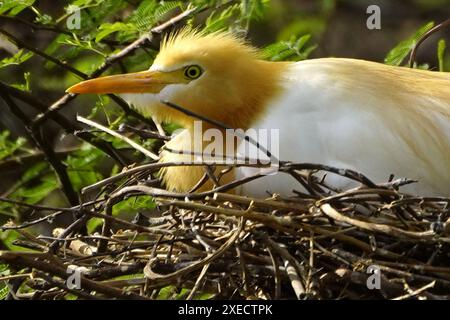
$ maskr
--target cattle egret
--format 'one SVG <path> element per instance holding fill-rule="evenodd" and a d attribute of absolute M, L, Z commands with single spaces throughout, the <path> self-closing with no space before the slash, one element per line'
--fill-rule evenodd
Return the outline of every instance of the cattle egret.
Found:
<path fill-rule="evenodd" d="M 162 122 L 176 122 L 186 129 L 168 143 L 169 149 L 181 150 L 192 145 L 192 133 L 195 119 L 181 112 L 168 108 L 161 101 L 170 101 L 196 113 L 225 124 L 230 127 L 246 130 L 250 128 L 279 129 L 279 159 L 300 162 L 319 163 L 362 172 L 377 183 L 386 182 L 390 175 L 415 179 L 418 183 L 405 187 L 406 191 L 423 195 L 450 196 L 450 74 L 392 66 L 361 60 L 338 58 L 324 58 L 293 62 L 276 62 L 264 61 L 256 49 L 229 33 L 204 34 L 200 32 L 183 30 L 164 39 L 160 51 L 149 71 L 103 77 L 82 82 L 68 89 L 69 93 L 119 94 L 144 115 L 151 115 Z M 183 192 L 191 189 L 204 174 L 204 167 L 178 166 L 163 170 L 162 175 L 168 189 Z M 245 185 L 241 192 L 254 195 L 265 195 L 267 191 L 290 194 L 299 184 L 291 177 L 281 172 Z M 181 161 L 182 155 L 165 151 L 161 156 L 162 162 Z M 236 169 L 228 175 L 228 179 L 249 174 L 255 169 Z M 207 130 L 211 125 L 203 123 L 203 130 Z"/>

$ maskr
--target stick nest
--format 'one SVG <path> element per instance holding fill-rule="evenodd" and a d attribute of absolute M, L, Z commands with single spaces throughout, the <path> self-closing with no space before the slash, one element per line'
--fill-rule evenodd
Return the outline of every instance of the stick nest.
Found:
<path fill-rule="evenodd" d="M 249 182 L 243 180 L 224 185 L 207 192 L 182 194 L 165 191 L 155 181 L 147 179 L 161 167 L 155 162 L 132 168 L 87 188 L 86 192 L 97 192 L 98 197 L 77 207 L 64 209 L 34 206 L 44 217 L 21 225 L 7 224 L 2 229 L 16 229 L 24 237 L 15 243 L 34 250 L 30 252 L 1 251 L 0 259 L 20 271 L 12 281 L 19 281 L 24 292 L 15 292 L 19 298 L 61 299 L 70 294 L 83 299 L 111 298 L 144 299 L 201 299 L 212 298 L 237 299 L 450 299 L 449 243 L 450 239 L 449 198 L 430 198 L 407 195 L 399 191 L 400 186 L 413 182 L 402 178 L 377 186 L 361 173 L 313 164 L 280 163 L 280 174 L 289 174 L 300 183 L 295 197 L 285 198 L 275 194 L 263 200 L 226 193 L 227 189 Z M 156 209 L 138 213 L 133 221 L 112 215 L 112 207 L 132 196 L 155 199 Z M 65 214 L 73 214 L 74 222 L 64 228 L 53 229 L 53 237 L 34 237 L 25 228 Z M 339 190 L 328 185 L 324 173 L 342 176 L 358 183 L 358 187 L 347 190 Z M 85 227 L 91 218 L 103 218 L 102 230 L 86 236 Z M 71 276 L 76 272 L 80 272 L 80 288 L 72 288 L 77 284 Z"/>

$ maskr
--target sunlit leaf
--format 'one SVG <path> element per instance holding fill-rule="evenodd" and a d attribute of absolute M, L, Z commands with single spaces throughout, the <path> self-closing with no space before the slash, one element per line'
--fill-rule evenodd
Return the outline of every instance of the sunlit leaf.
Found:
<path fill-rule="evenodd" d="M 99 42 L 104 38 L 115 32 L 130 32 L 132 33 L 136 31 L 135 27 L 132 24 L 128 23 L 118 22 L 114 22 L 116 23 L 103 23 L 99 28 L 99 34 L 98 32 L 96 36 L 94 41 Z"/>
<path fill-rule="evenodd" d="M 14 16 L 20 13 L 20 12 L 34 4 L 35 0 L 4 0 L 0 2 L 0 14 L 4 14 L 4 13 L 8 12 L 9 15 Z"/>
<path fill-rule="evenodd" d="M 213 32 L 217 31 L 222 30 L 228 27 L 230 19 L 237 13 L 240 9 L 238 4 L 230 6 L 221 12 L 219 13 L 213 11 L 210 15 L 206 20 L 205 25 L 205 31 L 208 32 Z"/>
<path fill-rule="evenodd" d="M 10 132 L 7 130 L 5 130 L 0 132 L 0 159 L 4 159 L 5 158 L 11 156 L 26 143 L 26 140 L 22 137 L 18 137 L 18 138 L 14 140 L 10 139 Z"/>
<path fill-rule="evenodd" d="M 101 226 L 103 223 L 103 219 L 95 217 L 90 219 L 89 219 L 86 225 L 88 233 L 89 234 L 93 234 L 97 228 Z"/>
<path fill-rule="evenodd" d="M 439 67 L 439 71 L 443 72 L 444 70 L 445 72 L 444 63 L 444 58 L 446 47 L 446 41 L 443 39 L 441 39 L 438 43 L 438 47 L 437 52 Z"/>
<path fill-rule="evenodd" d="M 387 55 L 384 61 L 386 64 L 393 65 L 401 65 L 405 58 L 407 56 L 417 43 L 418 40 L 428 31 L 434 26 L 434 22 L 429 22 L 423 26 L 418 30 L 411 36 L 405 40 L 402 41 L 396 46 L 392 49 L 390 51 Z"/>
<path fill-rule="evenodd" d="M 12 84 L 11 86 L 16 88 L 22 91 L 30 91 L 30 83 L 31 73 L 29 72 L 25 72 L 23 76 L 24 76 L 25 83 L 21 84 Z"/>
<path fill-rule="evenodd" d="M 69 177 L 75 190 L 80 190 L 85 186 L 92 184 L 102 179 L 102 175 L 98 171 L 97 167 L 105 158 L 105 154 L 98 149 L 86 144 L 84 148 L 70 154 L 65 161 L 67 165 L 67 169 Z"/>
<path fill-rule="evenodd" d="M 310 35 L 304 35 L 297 39 L 294 37 L 289 41 L 281 41 L 270 45 L 264 48 L 262 54 L 265 59 L 272 61 L 279 61 L 288 60 L 297 61 L 307 59 L 310 54 L 316 47 L 315 45 L 305 46 L 309 41 L 311 37 Z"/>
<path fill-rule="evenodd" d="M 5 285 L 4 287 L 0 288 L 0 300 L 4 300 L 7 296 L 9 292 L 9 290 L 8 286 Z M 0 285 L 1 287 L 1 283 Z"/>
<path fill-rule="evenodd" d="M 17 65 L 21 64 L 29 59 L 33 56 L 33 53 L 25 50 L 24 49 L 20 49 L 17 53 L 10 57 L 5 58 L 1 60 L 0 61 L 0 68 L 1 68 L 12 65 Z"/>

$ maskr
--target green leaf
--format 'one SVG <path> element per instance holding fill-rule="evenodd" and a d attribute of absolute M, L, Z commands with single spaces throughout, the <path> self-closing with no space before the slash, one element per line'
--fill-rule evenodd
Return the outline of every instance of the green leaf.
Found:
<path fill-rule="evenodd" d="M 44 170 L 48 168 L 48 165 L 44 162 L 40 162 L 28 168 L 23 175 L 22 174 L 21 181 L 22 183 L 26 183 L 39 176 Z"/>
<path fill-rule="evenodd" d="M 21 236 L 20 235 L 17 231 L 13 230 L 5 230 L 7 231 L 0 232 L 0 239 L 4 245 L 5 245 L 8 250 L 15 251 L 21 250 L 32 251 L 32 250 L 17 246 L 12 243 Z"/>
<path fill-rule="evenodd" d="M 178 294 L 173 298 L 176 300 L 181 300 L 185 299 L 189 292 L 189 289 L 186 288 L 182 288 Z"/>
<path fill-rule="evenodd" d="M 241 1 L 241 6 L 240 4 L 242 17 L 245 19 L 258 19 L 262 18 L 269 4 L 270 0 L 248 0 L 244 1 Z"/>
<path fill-rule="evenodd" d="M 310 34 L 313 36 L 317 36 L 323 33 L 326 29 L 327 25 L 327 21 L 325 17 L 319 16 L 306 16 L 295 20 L 283 27 L 283 28 L 279 33 L 277 37 L 277 41 L 289 41 L 294 36 L 298 37 L 301 35 Z"/>
<path fill-rule="evenodd" d="M 50 42 L 50 43 L 45 50 L 45 53 L 49 55 L 54 55 L 55 53 L 61 46 L 64 42 L 66 40 L 71 38 L 71 36 L 64 34 L 60 34 L 56 36 L 53 41 Z"/>
<path fill-rule="evenodd" d="M 45 14 L 41 14 L 36 17 L 35 22 L 41 24 L 46 25 L 50 25 L 54 23 L 53 21 L 53 17 L 49 15 Z"/>
<path fill-rule="evenodd" d="M 93 234 L 98 227 L 102 225 L 103 225 L 103 219 L 95 217 L 92 218 L 88 220 L 86 225 L 88 234 Z"/>
<path fill-rule="evenodd" d="M 154 26 L 158 22 L 166 18 L 167 14 L 172 11 L 178 8 L 182 8 L 182 1 L 164 1 L 158 2 L 154 0 L 145 0 L 140 3 L 138 7 L 127 20 L 127 22 L 132 24 L 139 32 L 148 32 L 150 28 Z"/>
<path fill-rule="evenodd" d="M 7 157 L 11 156 L 18 150 L 26 143 L 26 141 L 23 137 L 19 137 L 15 140 L 13 140 L 9 139 L 10 133 L 8 130 L 3 130 L 5 131 L 0 132 L 0 159 L 3 159 Z"/>
<path fill-rule="evenodd" d="M 439 67 L 439 71 L 443 72 L 445 71 L 444 64 L 444 58 L 446 46 L 446 43 L 444 39 L 440 39 L 438 43 L 437 55 L 438 57 Z"/>
<path fill-rule="evenodd" d="M 114 277 L 110 280 L 127 280 L 138 279 L 142 279 L 144 277 L 144 273 L 134 273 L 136 274 L 131 274 L 123 275 L 115 277 Z"/>
<path fill-rule="evenodd" d="M 168 287 L 163 287 L 159 292 L 158 297 L 157 295 L 157 300 L 167 300 L 175 293 L 176 289 L 176 287 L 174 286 L 166 286 Z"/>
<path fill-rule="evenodd" d="M 0 300 L 4 300 L 7 296 L 9 292 L 9 290 L 8 286 L 5 285 L 4 287 L 0 289 Z"/>
<path fill-rule="evenodd" d="M 161 20 L 165 19 L 167 14 L 172 11 L 178 8 L 182 9 L 183 2 L 181 1 L 166 1 L 164 2 L 160 2 L 156 8 L 156 9 L 153 14 L 154 14 L 154 18 L 155 22 L 161 21 Z M 148 24 L 146 27 L 148 28 Z"/>
<path fill-rule="evenodd" d="M 209 33 L 219 31 L 228 28 L 231 18 L 235 16 L 240 10 L 240 5 L 236 4 L 227 8 L 218 14 L 215 10 L 210 15 L 206 20 L 205 25 L 205 31 Z"/>
<path fill-rule="evenodd" d="M 80 55 L 80 51 L 83 50 L 91 51 L 96 53 L 105 58 L 107 54 L 102 51 L 98 47 L 93 41 L 87 40 L 81 40 L 76 37 L 72 37 L 74 38 L 66 38 L 61 41 L 61 44 L 65 44 L 73 47 L 71 51 L 66 51 L 63 55 L 59 56 L 60 61 L 68 58 L 77 57 Z"/>
<path fill-rule="evenodd" d="M 6 281 L 0 281 L 0 300 L 4 300 L 9 292 L 8 287 L 6 284 Z M 6 264 L 0 264 L 0 277 L 8 276 L 11 274 L 11 270 L 10 270 L 8 265 Z"/>
<path fill-rule="evenodd" d="M 12 65 L 19 65 L 31 58 L 34 54 L 32 52 L 28 52 L 23 49 L 20 49 L 17 53 L 10 57 L 5 58 L 0 61 L 0 68 L 1 68 Z"/>
<path fill-rule="evenodd" d="M 49 165 L 45 162 L 39 162 L 29 167 L 22 176 L 21 179 L 11 186 L 9 190 L 13 190 L 9 197 L 12 199 L 16 199 L 22 201 L 32 204 L 36 203 L 47 197 L 49 193 L 58 188 L 59 184 L 56 178 L 53 174 L 48 174 L 44 171 L 48 170 Z M 17 217 L 18 211 L 18 206 L 16 205 L 4 202 L 0 202 L 0 212 L 5 215 Z"/>
<path fill-rule="evenodd" d="M 68 174 L 74 188 L 74 189 L 78 191 L 85 186 L 92 184 L 98 181 L 103 178 L 101 174 L 97 171 L 97 166 L 102 163 L 105 158 L 104 153 L 88 144 L 83 144 L 83 147 L 79 150 L 69 155 L 66 160 Z"/>
<path fill-rule="evenodd" d="M 65 295 L 64 298 L 66 300 L 78 300 L 78 296 L 77 296 L 73 294 L 69 293 Z"/>
<path fill-rule="evenodd" d="M 131 197 L 117 204 L 113 208 L 113 215 L 118 215 L 122 213 L 127 213 L 134 214 L 140 210 L 147 210 L 155 208 L 156 205 L 153 198 L 149 196 L 140 196 L 138 197 Z"/>
<path fill-rule="evenodd" d="M 45 198 L 53 191 L 59 187 L 59 184 L 55 176 L 53 174 L 47 175 L 43 177 L 38 185 L 31 187 L 30 186 L 26 187 L 21 187 L 14 195 L 18 197 L 24 198 L 24 201 L 31 204 L 34 204 L 39 202 Z"/>
<path fill-rule="evenodd" d="M 132 23 L 114 22 L 116 23 L 103 23 L 99 28 L 99 34 L 98 32 L 96 36 L 94 41 L 99 42 L 104 38 L 115 32 L 127 32 L 131 33 L 136 32 L 136 30 Z"/>
<path fill-rule="evenodd" d="M 16 88 L 22 91 L 30 91 L 30 80 L 31 74 L 30 72 L 26 72 L 24 73 L 24 77 L 25 83 L 23 84 L 12 84 L 11 86 Z"/>
<path fill-rule="evenodd" d="M 9 11 L 8 15 L 14 16 L 16 15 L 28 7 L 32 6 L 35 1 L 36 0 L 3 0 L 0 4 L 2 4 L 0 7 L 0 14 L 3 14 Z"/>
<path fill-rule="evenodd" d="M 172 135 L 175 131 L 183 128 L 182 126 L 175 123 L 163 123 L 162 125 L 164 130 L 167 134 Z"/>
<path fill-rule="evenodd" d="M 209 300 L 214 298 L 215 296 L 215 294 L 211 293 L 200 293 L 199 295 L 194 298 L 197 300 Z"/>
<path fill-rule="evenodd" d="M 163 287 L 159 292 L 158 297 L 157 295 L 157 300 L 167 300 L 171 299 L 180 300 L 185 299 L 188 293 L 189 293 L 189 289 L 185 288 L 182 288 L 178 294 L 177 291 L 177 287 L 175 286 L 166 286 L 168 287 Z"/>
<path fill-rule="evenodd" d="M 86 37 L 86 40 L 92 40 L 95 36 L 93 37 L 92 33 L 95 33 L 100 25 L 106 21 L 110 21 L 117 15 L 120 10 L 130 5 L 127 2 L 122 0 L 77 0 L 66 6 L 65 14 L 56 20 L 58 23 L 65 22 L 67 18 L 73 14 L 73 9 L 76 5 L 80 10 L 80 14 L 81 24 L 80 29 L 72 29 L 71 32 L 81 36 Z"/>
<path fill-rule="evenodd" d="M 10 196 L 10 198 L 20 200 L 30 204 L 34 204 L 39 202 L 48 196 L 53 191 L 59 187 L 59 183 L 54 174 L 47 174 L 48 166 L 47 162 L 40 162 L 28 168 L 17 183 L 15 188 L 17 188 Z M 5 211 L 7 207 L 13 209 L 16 205 L 1 203 L 0 206 Z"/>
<path fill-rule="evenodd" d="M 434 22 L 429 22 L 423 26 L 418 30 L 411 36 L 405 40 L 402 41 L 389 52 L 385 58 L 384 62 L 390 65 L 394 65 L 398 66 L 401 65 L 404 59 L 415 46 L 420 38 L 428 31 L 434 26 Z"/>
<path fill-rule="evenodd" d="M 0 264 L 0 277 L 6 276 L 10 275 L 11 271 L 10 273 L 9 266 L 6 264 Z"/>
<path fill-rule="evenodd" d="M 262 50 L 262 54 L 263 58 L 272 61 L 281 61 L 286 60 L 297 61 L 307 59 L 310 54 L 316 47 L 315 45 L 304 47 L 310 40 L 311 36 L 309 35 L 304 35 L 297 39 L 293 36 L 290 41 L 281 41 L 270 45 L 266 47 Z"/>

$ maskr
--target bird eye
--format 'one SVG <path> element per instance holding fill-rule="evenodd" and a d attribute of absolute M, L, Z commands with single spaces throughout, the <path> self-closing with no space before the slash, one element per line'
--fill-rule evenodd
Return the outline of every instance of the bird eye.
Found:
<path fill-rule="evenodd" d="M 193 65 L 185 68 L 184 73 L 185 77 L 192 80 L 199 78 L 202 74 L 203 70 L 197 65 Z"/>

